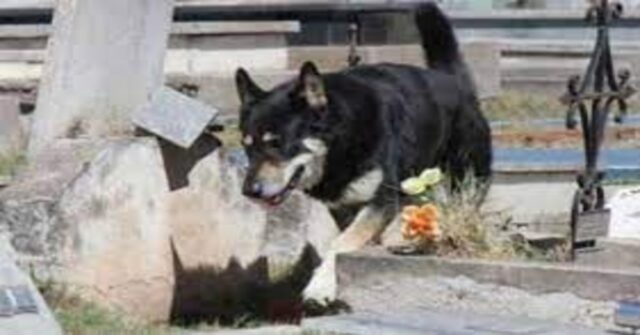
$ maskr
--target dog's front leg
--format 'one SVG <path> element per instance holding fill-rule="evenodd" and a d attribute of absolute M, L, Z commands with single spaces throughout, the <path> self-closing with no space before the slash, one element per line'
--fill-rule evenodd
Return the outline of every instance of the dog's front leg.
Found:
<path fill-rule="evenodd" d="M 316 269 L 310 282 L 305 289 L 303 293 L 305 299 L 320 302 L 335 300 L 337 291 L 336 275 L 335 268 L 337 254 L 355 251 L 366 245 L 369 241 L 382 232 L 388 221 L 388 213 L 382 208 L 372 205 L 368 205 L 359 211 L 355 219 L 350 225 L 332 244 L 331 248 L 324 257 L 320 266 Z"/>

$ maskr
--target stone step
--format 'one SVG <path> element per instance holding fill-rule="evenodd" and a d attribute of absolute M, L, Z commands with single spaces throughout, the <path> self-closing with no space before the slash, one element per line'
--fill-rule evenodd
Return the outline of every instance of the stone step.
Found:
<path fill-rule="evenodd" d="M 496 335 L 559 335 L 564 334 L 601 335 L 608 334 L 604 331 L 580 326 L 562 324 L 520 317 L 508 317 L 486 316 L 469 313 L 433 311 L 426 309 L 410 309 L 389 311 L 385 313 L 367 312 L 358 312 L 354 314 L 312 319 L 308 319 L 303 322 L 303 329 L 313 332 L 328 332 L 349 335 L 367 335 L 371 334 L 382 335 L 481 335 L 491 334 Z"/>

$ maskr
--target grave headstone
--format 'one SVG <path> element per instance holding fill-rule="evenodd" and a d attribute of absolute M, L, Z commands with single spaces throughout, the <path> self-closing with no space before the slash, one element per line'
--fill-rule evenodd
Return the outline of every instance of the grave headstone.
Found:
<path fill-rule="evenodd" d="M 54 139 L 84 137 L 95 138 L 131 132 L 130 117 L 140 106 L 147 102 L 148 96 L 162 85 L 164 60 L 168 41 L 173 9 L 173 0 L 109 0 L 61 0 L 57 2 L 53 23 L 53 31 L 49 41 L 42 81 L 40 86 L 29 149 L 30 155 L 35 155 Z"/>

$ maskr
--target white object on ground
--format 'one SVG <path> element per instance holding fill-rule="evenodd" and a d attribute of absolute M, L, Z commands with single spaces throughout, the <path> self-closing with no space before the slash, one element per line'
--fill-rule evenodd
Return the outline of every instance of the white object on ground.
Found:
<path fill-rule="evenodd" d="M 636 188 L 623 190 L 619 192 L 613 197 L 612 197 L 607 206 L 611 211 L 611 219 L 609 233 L 610 238 L 627 238 L 640 239 L 640 187 L 634 187 Z"/>

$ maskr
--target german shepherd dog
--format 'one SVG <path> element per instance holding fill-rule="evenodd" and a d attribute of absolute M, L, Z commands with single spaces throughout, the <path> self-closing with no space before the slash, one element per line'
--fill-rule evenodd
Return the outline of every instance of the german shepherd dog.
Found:
<path fill-rule="evenodd" d="M 305 298 L 320 301 L 334 298 L 336 288 L 334 270 L 335 254 L 357 250 L 381 233 L 397 214 L 399 204 L 405 200 L 399 191 L 401 182 L 426 168 L 439 167 L 450 175 L 454 190 L 470 170 L 479 181 L 490 182 L 492 151 L 490 129 L 481 112 L 474 85 L 461 54 L 450 22 L 435 4 L 421 4 L 414 15 L 429 69 L 405 65 L 386 64 L 358 66 L 335 73 L 321 74 L 313 63 L 307 62 L 302 66 L 298 77 L 267 92 L 258 87 L 243 68 L 236 71 L 236 83 L 241 102 L 240 123 L 244 147 L 250 162 L 242 190 L 246 196 L 274 205 L 281 204 L 292 190 L 299 189 L 322 201 L 332 209 L 356 208 L 358 213 L 333 244 L 330 253 L 324 257 L 304 292 Z"/>

